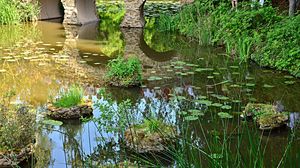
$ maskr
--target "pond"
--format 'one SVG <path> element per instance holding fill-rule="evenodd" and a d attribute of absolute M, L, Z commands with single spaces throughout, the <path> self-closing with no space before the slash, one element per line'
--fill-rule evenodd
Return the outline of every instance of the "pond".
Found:
<path fill-rule="evenodd" d="M 174 124 L 182 137 L 188 137 L 189 143 L 193 146 L 182 146 L 182 151 L 187 154 L 198 158 L 191 158 L 190 163 L 197 167 L 201 165 L 205 167 L 209 165 L 201 149 L 212 152 L 207 154 L 216 159 L 222 159 L 229 155 L 223 152 L 232 152 L 234 157 L 240 156 L 245 162 L 252 157 L 250 150 L 256 155 L 263 157 L 263 165 L 278 165 L 283 155 L 289 155 L 285 166 L 290 167 L 296 166 L 300 159 L 300 142 L 298 121 L 300 116 L 300 80 L 285 73 L 259 67 L 251 62 L 241 64 L 229 56 L 225 55 L 223 49 L 201 46 L 187 38 L 174 34 L 161 33 L 154 30 L 150 21 L 145 29 L 121 29 L 116 26 L 112 27 L 106 22 L 88 24 L 80 27 L 62 25 L 59 21 L 39 22 L 35 25 L 0 26 L 0 97 L 4 97 L 10 92 L 15 92 L 10 101 L 15 104 L 24 103 L 34 106 L 38 110 L 36 120 L 40 123 L 36 135 L 36 160 L 27 167 L 86 167 L 90 165 L 108 166 L 112 164 L 118 164 L 128 160 L 135 161 L 134 157 L 130 157 L 119 143 L 119 134 L 99 130 L 98 124 L 92 121 L 82 122 L 67 122 L 60 126 L 54 126 L 42 124 L 45 108 L 50 96 L 55 96 L 60 91 L 75 83 L 85 87 L 85 95 L 96 101 L 101 101 L 97 93 L 100 88 L 105 87 L 103 79 L 107 62 L 118 55 L 130 56 L 135 55 L 143 62 L 144 85 L 140 88 L 126 88 L 106 87 L 107 92 L 118 102 L 129 98 L 132 102 L 138 122 L 144 118 L 143 113 L 149 111 L 169 123 Z M 250 102 L 284 105 L 285 111 L 289 112 L 290 118 L 287 128 L 269 132 L 260 132 L 253 122 L 248 122 L 241 119 L 240 115 L 244 107 Z M 172 167 L 180 167 L 180 160 L 166 158 L 161 165 Z M 233 119 L 222 119 L 218 116 L 219 112 L 231 113 Z M 186 116 L 187 110 L 197 110 L 196 119 Z M 94 116 L 99 118 L 101 111 L 95 107 Z M 255 148 L 255 142 L 263 148 L 263 153 Z M 291 145 L 290 150 L 286 151 L 287 145 Z M 227 146 L 221 145 L 225 141 Z"/>

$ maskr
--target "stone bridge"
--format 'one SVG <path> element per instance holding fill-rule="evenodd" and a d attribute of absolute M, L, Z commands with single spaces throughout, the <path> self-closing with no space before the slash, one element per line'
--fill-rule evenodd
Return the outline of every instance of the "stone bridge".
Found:
<path fill-rule="evenodd" d="M 96 0 L 20 0 L 27 3 L 34 2 L 38 1 L 40 8 L 40 14 L 39 19 L 43 20 L 59 18 L 64 18 L 63 24 L 78 25 L 82 25 L 91 22 L 99 20 L 96 7 Z M 144 17 L 144 13 L 143 11 L 146 0 L 125 0 L 125 5 L 126 13 L 122 22 L 121 27 L 131 27 L 140 28 L 144 27 L 145 23 Z M 194 0 L 181 0 L 185 3 L 189 3 Z"/>

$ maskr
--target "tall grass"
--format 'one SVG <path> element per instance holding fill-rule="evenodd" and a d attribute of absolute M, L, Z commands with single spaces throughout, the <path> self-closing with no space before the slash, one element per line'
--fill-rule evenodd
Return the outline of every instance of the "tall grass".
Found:
<path fill-rule="evenodd" d="M 75 85 L 73 85 L 66 91 L 61 93 L 60 97 L 54 102 L 53 103 L 54 106 L 59 107 L 68 108 L 74 106 L 75 106 L 81 103 L 83 96 L 83 88 Z"/>
<path fill-rule="evenodd" d="M 36 3 L 30 2 L 32 3 L 25 3 L 18 0 L 0 0 L 0 24 L 17 24 L 21 22 L 26 21 L 36 20 L 39 13 L 39 9 L 37 1 Z"/>

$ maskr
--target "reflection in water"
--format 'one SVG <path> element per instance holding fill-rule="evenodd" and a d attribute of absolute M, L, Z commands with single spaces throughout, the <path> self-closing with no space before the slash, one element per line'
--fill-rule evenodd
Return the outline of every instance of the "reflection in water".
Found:
<path fill-rule="evenodd" d="M 62 88 L 74 83 L 79 83 L 84 86 L 87 95 L 96 95 L 98 87 L 103 83 L 104 68 L 108 60 L 119 54 L 123 54 L 127 57 L 134 55 L 138 56 L 143 62 L 146 87 L 126 89 L 112 88 L 107 89 L 112 93 L 114 99 L 119 101 L 130 98 L 134 104 L 134 117 L 137 123 L 141 122 L 144 118 L 153 116 L 162 118 L 165 122 L 175 124 L 180 133 L 187 133 L 192 139 L 195 146 L 203 148 L 207 147 L 206 137 L 213 131 L 220 133 L 224 129 L 223 120 L 210 118 L 222 110 L 210 109 L 196 101 L 206 96 L 215 103 L 221 103 L 232 106 L 234 112 L 240 112 L 245 104 L 252 101 L 272 103 L 280 99 L 287 111 L 295 111 L 290 114 L 289 128 L 297 128 L 296 124 L 299 120 L 299 82 L 291 86 L 284 84 L 283 75 L 278 73 L 263 70 L 253 65 L 239 65 L 232 60 L 216 54 L 217 49 L 204 48 L 187 42 L 181 37 L 153 32 L 149 29 L 120 29 L 107 22 L 89 24 L 80 27 L 47 22 L 39 22 L 37 26 L 28 25 L 12 26 L 0 26 L 0 97 L 11 91 L 17 92 L 12 101 L 26 102 L 36 106 L 42 106 L 48 101 L 49 95 L 55 95 Z M 126 159 L 123 148 L 120 143 L 123 136 L 119 133 L 110 133 L 100 128 L 92 122 L 85 123 L 67 123 L 62 126 L 49 127 L 43 125 L 41 130 L 36 134 L 37 140 L 37 160 L 36 167 L 88 167 L 92 165 L 99 165 L 117 163 Z M 276 158 L 283 153 L 283 149 L 277 149 L 288 141 L 286 139 L 287 129 L 270 138 L 264 137 L 262 141 L 270 143 L 265 154 L 269 156 L 273 153 L 277 153 Z M 207 114 L 197 123 L 191 123 L 188 132 L 182 129 L 185 123 L 179 113 L 188 108 L 201 110 Z M 212 70 L 203 71 L 186 75 L 179 74 L 173 63 L 181 60 L 196 64 L 201 68 L 211 68 Z M 237 133 L 232 139 L 237 139 L 240 133 L 235 132 L 238 122 L 236 118 L 228 124 L 228 132 Z M 239 100 L 234 103 L 226 101 L 222 102 L 215 97 L 222 94 L 224 99 Z M 162 80 L 152 82 L 146 80 L 150 76 L 160 76 Z M 263 88 L 264 84 L 274 85 L 274 88 Z M 97 117 L 102 113 L 96 109 L 93 114 Z M 256 84 L 252 88 L 243 87 L 247 84 Z M 294 150 L 299 149 L 299 142 L 295 143 Z M 183 68 L 183 71 L 189 72 L 192 68 Z M 213 76 L 213 79 L 208 79 L 208 76 Z M 190 103 L 182 98 L 188 98 Z M 202 135 L 204 129 L 206 134 Z M 243 149 L 247 149 L 246 144 Z M 271 150 L 276 148 L 276 152 Z"/>

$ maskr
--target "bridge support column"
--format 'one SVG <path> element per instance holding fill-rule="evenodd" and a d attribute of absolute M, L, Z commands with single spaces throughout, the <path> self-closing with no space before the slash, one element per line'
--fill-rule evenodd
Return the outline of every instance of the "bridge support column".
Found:
<path fill-rule="evenodd" d="M 82 25 L 91 22 L 99 20 L 98 17 L 96 9 L 96 4 L 95 0 L 61 0 L 62 3 L 64 8 L 64 19 L 63 23 L 65 24 L 78 25 Z"/>
<path fill-rule="evenodd" d="M 129 27 L 140 28 L 144 27 L 145 23 L 144 14 L 144 5 L 146 1 L 147 0 L 125 0 L 125 8 L 126 12 L 123 20 L 121 24 L 121 27 Z"/>

